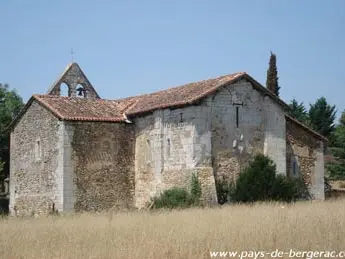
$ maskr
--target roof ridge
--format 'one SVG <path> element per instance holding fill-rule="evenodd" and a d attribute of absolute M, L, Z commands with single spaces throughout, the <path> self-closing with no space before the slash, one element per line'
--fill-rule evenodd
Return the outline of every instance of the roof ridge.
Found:
<path fill-rule="evenodd" d="M 287 114 L 285 114 L 285 117 L 289 119 L 291 121 L 297 124 L 298 124 L 307 130 L 311 132 L 315 135 L 321 138 L 322 139 L 327 142 L 329 141 L 328 138 L 327 138 L 321 134 L 317 132 L 310 127 L 298 120 Z"/>
<path fill-rule="evenodd" d="M 215 77 L 212 77 L 207 79 L 196 81 L 191 82 L 183 84 L 184 85 L 179 85 L 171 87 L 148 93 L 141 94 L 137 95 L 124 97 L 119 99 L 114 99 L 120 101 L 131 98 L 135 98 L 142 97 L 158 93 L 173 89 L 175 89 L 185 87 L 190 85 L 204 82 L 210 80 L 215 80 L 226 77 L 231 76 L 236 76 L 249 75 L 245 72 L 235 72 L 237 73 L 233 73 Z"/>
<path fill-rule="evenodd" d="M 224 82 L 223 84 L 217 85 L 212 88 L 208 90 L 204 93 L 198 96 L 191 98 L 189 102 L 193 102 L 208 95 L 208 94 L 213 92 L 214 90 L 219 88 L 228 83 L 229 82 Z M 236 79 L 241 76 L 246 75 L 248 74 L 245 72 L 239 72 L 237 73 L 231 74 L 223 76 L 222 77 L 231 76 L 233 76 L 233 78 L 231 78 L 231 81 Z M 218 77 L 218 79 L 221 78 L 221 77 Z M 215 79 L 217 79 L 216 77 Z"/>
<path fill-rule="evenodd" d="M 73 100 L 88 101 L 105 102 L 115 102 L 119 99 L 112 99 L 94 98 L 82 98 L 75 96 L 61 96 L 57 95 L 41 94 L 33 94 L 33 96 L 35 96 L 39 98 L 50 99 L 62 99 Z"/>

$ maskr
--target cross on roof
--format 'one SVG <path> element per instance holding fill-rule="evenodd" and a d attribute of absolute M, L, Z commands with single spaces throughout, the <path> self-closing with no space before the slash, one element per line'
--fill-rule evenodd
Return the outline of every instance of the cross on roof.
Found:
<path fill-rule="evenodd" d="M 73 49 L 72 47 L 70 54 L 71 52 L 71 61 L 73 64 L 74 60 L 74 54 L 75 54 L 73 50 Z"/>

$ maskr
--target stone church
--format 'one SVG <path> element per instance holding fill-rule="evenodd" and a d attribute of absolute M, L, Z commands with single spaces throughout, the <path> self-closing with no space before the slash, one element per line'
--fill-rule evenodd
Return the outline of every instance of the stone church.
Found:
<path fill-rule="evenodd" d="M 258 152 L 266 154 L 276 163 L 278 173 L 293 177 L 302 176 L 309 186 L 315 199 L 324 199 L 324 149 L 327 139 L 287 115 L 288 105 L 246 73 L 236 73 L 172 88 L 154 93 L 114 100 L 102 99 L 80 68 L 78 64 L 74 63 L 67 67 L 63 74 L 52 86 L 45 95 L 33 95 L 17 118 L 11 123 L 10 186 L 10 211 L 12 215 L 29 215 L 46 214 L 53 210 L 61 212 L 98 211 L 122 207 L 131 207 L 142 208 L 148 205 L 151 198 L 165 189 L 176 186 L 189 187 L 192 174 L 197 176 L 201 184 L 203 203 L 217 203 L 215 182 L 218 178 L 235 181 L 248 159 Z M 68 86 L 68 96 L 61 96 L 62 83 Z"/>

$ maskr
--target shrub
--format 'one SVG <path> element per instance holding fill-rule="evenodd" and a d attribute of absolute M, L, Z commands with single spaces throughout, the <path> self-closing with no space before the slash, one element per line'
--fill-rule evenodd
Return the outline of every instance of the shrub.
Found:
<path fill-rule="evenodd" d="M 297 179 L 288 178 L 288 177 L 281 175 L 277 175 L 275 180 L 271 188 L 272 195 L 271 199 L 274 200 L 283 201 L 288 202 L 296 200 L 298 196 L 298 188 L 299 188 L 298 184 Z"/>
<path fill-rule="evenodd" d="M 254 157 L 254 158 L 240 175 L 233 190 L 230 190 L 230 196 L 232 201 L 241 202 L 245 202 L 264 201 L 271 200 L 289 202 L 310 197 L 307 187 L 302 179 L 298 178 L 290 178 L 283 175 L 276 175 L 276 167 L 272 160 L 266 156 L 260 154 Z"/>
<path fill-rule="evenodd" d="M 5 197 L 1 197 L 0 195 L 0 215 L 5 214 L 6 216 L 9 212 L 9 199 Z"/>
<path fill-rule="evenodd" d="M 324 188 L 325 194 L 327 194 L 331 192 L 332 188 L 331 184 L 329 183 L 329 179 L 328 177 L 324 177 Z"/>
<path fill-rule="evenodd" d="M 169 209 L 176 208 L 184 208 L 190 206 L 192 202 L 191 196 L 185 189 L 181 188 L 174 187 L 174 188 L 163 191 L 160 196 L 156 197 L 153 198 L 154 206 L 154 208 L 171 208 Z"/>
<path fill-rule="evenodd" d="M 229 187 L 229 183 L 223 179 L 222 180 L 218 179 L 215 184 L 216 184 L 216 189 L 218 202 L 219 204 L 223 204 L 229 201 L 229 192 L 230 194 Z"/>
<path fill-rule="evenodd" d="M 228 180 L 226 180 L 223 178 L 224 179 L 220 179 L 216 180 L 216 187 L 218 203 L 221 204 L 223 204 L 229 202 L 231 199 L 231 195 L 234 191 L 235 186 L 234 183 Z"/>
<path fill-rule="evenodd" d="M 293 181 L 295 181 L 296 189 L 295 199 L 311 199 L 313 198 L 312 195 L 309 190 L 308 185 L 307 185 L 302 177 L 298 177 L 300 178 L 292 178 Z"/>
<path fill-rule="evenodd" d="M 231 194 L 230 192 L 231 200 L 245 202 L 249 202 L 261 200 L 269 200 L 271 196 L 271 188 L 275 181 L 276 167 L 272 160 L 265 156 L 260 154 L 254 158 L 239 176 L 236 182 L 236 186 Z"/>
<path fill-rule="evenodd" d="M 184 208 L 192 206 L 195 206 L 200 204 L 201 191 L 201 187 L 200 183 L 197 178 L 193 173 L 191 181 L 191 190 L 190 194 L 186 189 L 175 187 L 171 189 L 166 190 L 161 193 L 160 196 L 153 198 L 153 208 L 167 208 L 171 209 L 176 208 Z"/>
<path fill-rule="evenodd" d="M 201 185 L 196 175 L 194 174 L 192 175 L 191 186 L 191 197 L 193 204 L 197 205 L 198 204 L 200 203 L 201 193 Z"/>

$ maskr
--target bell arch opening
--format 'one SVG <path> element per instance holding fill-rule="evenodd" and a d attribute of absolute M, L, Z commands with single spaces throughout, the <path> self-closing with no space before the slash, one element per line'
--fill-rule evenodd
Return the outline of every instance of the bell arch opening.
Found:
<path fill-rule="evenodd" d="M 70 87 L 65 83 L 61 83 L 60 86 L 60 96 L 62 96 L 69 97 L 70 95 Z"/>

